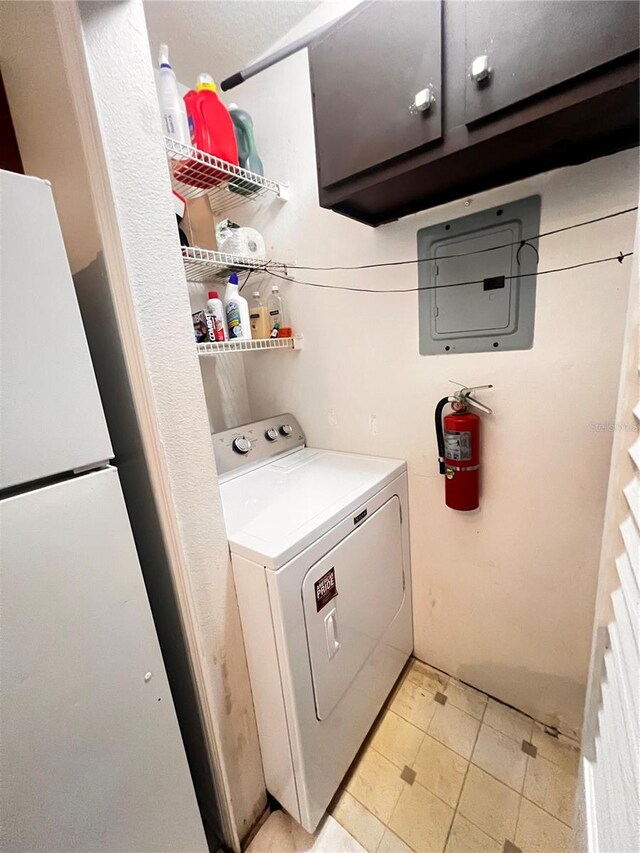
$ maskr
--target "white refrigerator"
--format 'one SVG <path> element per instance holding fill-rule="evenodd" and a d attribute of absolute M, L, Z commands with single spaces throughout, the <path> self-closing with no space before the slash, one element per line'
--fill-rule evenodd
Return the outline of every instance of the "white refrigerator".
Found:
<path fill-rule="evenodd" d="M 154 851 L 207 851 L 204 832 L 116 469 L 108 463 L 113 454 L 49 183 L 0 170 L 0 849 L 10 851 L 98 851 L 102 853 Z"/>

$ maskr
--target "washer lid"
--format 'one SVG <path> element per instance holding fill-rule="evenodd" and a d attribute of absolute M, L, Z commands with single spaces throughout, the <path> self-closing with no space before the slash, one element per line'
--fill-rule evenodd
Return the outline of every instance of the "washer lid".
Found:
<path fill-rule="evenodd" d="M 230 550 L 275 570 L 298 554 L 406 469 L 404 461 L 308 448 L 304 448 L 222 484 L 220 488 Z"/>

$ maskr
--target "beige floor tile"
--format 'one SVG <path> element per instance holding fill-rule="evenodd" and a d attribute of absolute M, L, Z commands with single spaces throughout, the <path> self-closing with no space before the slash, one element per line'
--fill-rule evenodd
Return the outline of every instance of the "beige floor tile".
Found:
<path fill-rule="evenodd" d="M 541 725 L 534 723 L 532 738 L 532 742 L 536 747 L 539 755 L 564 769 L 577 775 L 579 766 L 580 753 L 578 744 L 561 735 L 557 738 L 547 735 Z"/>
<path fill-rule="evenodd" d="M 527 800 L 523 798 L 515 838 L 516 845 L 522 849 L 523 853 L 574 853 L 579 849 L 575 843 L 573 830 L 557 820 Z"/>
<path fill-rule="evenodd" d="M 533 723 L 532 719 L 511 708 L 490 699 L 482 722 L 486 724 L 519 742 L 523 740 L 530 740 Z"/>
<path fill-rule="evenodd" d="M 407 678 L 432 693 L 443 692 L 448 680 L 448 676 L 438 671 L 424 663 L 414 659 L 412 665 L 407 674 Z"/>
<path fill-rule="evenodd" d="M 330 811 L 334 818 L 370 853 L 376 853 L 386 828 L 384 824 L 355 799 L 348 791 L 343 791 L 338 800 L 333 805 Z"/>
<path fill-rule="evenodd" d="M 451 806 L 456 807 L 469 762 L 426 734 L 412 768 L 417 772 L 417 781 Z"/>
<path fill-rule="evenodd" d="M 487 697 L 478 691 L 453 679 L 450 679 L 444 691 L 448 698 L 449 702 L 477 719 L 482 719 L 487 703 Z"/>
<path fill-rule="evenodd" d="M 400 777 L 400 770 L 386 758 L 372 748 L 368 748 L 363 754 L 358 764 L 346 785 L 347 791 L 356 799 L 385 824 L 387 824 L 405 784 Z"/>
<path fill-rule="evenodd" d="M 489 726 L 482 724 L 471 760 L 476 765 L 521 794 L 527 765 L 527 757 L 521 748 L 521 744 Z"/>
<path fill-rule="evenodd" d="M 471 764 L 463 788 L 457 811 L 501 844 L 507 839 L 514 839 L 519 803 L 521 799 L 519 794 Z"/>
<path fill-rule="evenodd" d="M 469 759 L 472 752 L 480 725 L 479 721 L 448 702 L 444 705 L 438 705 L 427 731 L 434 738 L 455 751 L 463 757 Z"/>
<path fill-rule="evenodd" d="M 314 835 L 309 834 L 284 811 L 276 811 L 271 813 L 258 832 L 247 849 L 246 853 L 337 853 L 361 853 L 364 849 L 330 814 L 324 817 Z"/>
<path fill-rule="evenodd" d="M 525 797 L 533 802 L 552 815 L 570 826 L 574 824 L 575 798 L 577 780 L 574 774 L 553 763 L 542 757 L 528 759 L 523 793 Z"/>
<path fill-rule="evenodd" d="M 424 732 L 391 710 L 388 709 L 370 744 L 391 761 L 402 769 L 406 765 L 412 765 L 418 753 L 421 743 L 425 736 Z"/>
<path fill-rule="evenodd" d="M 445 851 L 445 853 L 502 853 L 503 846 L 487 835 L 461 815 L 457 814 L 454 819 Z"/>
<path fill-rule="evenodd" d="M 442 853 L 455 811 L 416 782 L 411 786 L 405 787 L 396 806 L 388 826 L 417 853 Z"/>
<path fill-rule="evenodd" d="M 426 731 L 438 705 L 434 700 L 434 694 L 421 687 L 413 681 L 406 680 L 398 692 L 390 707 L 395 712 L 420 729 Z"/>
<path fill-rule="evenodd" d="M 377 853 L 412 853 L 412 849 L 394 833 L 390 830 L 386 829 L 379 846 Z"/>

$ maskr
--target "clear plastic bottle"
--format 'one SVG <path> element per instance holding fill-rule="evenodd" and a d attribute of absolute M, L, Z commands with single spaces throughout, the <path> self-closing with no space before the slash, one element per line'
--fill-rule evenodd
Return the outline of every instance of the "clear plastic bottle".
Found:
<path fill-rule="evenodd" d="M 186 109 L 184 101 L 178 92 L 176 76 L 168 60 L 168 47 L 165 43 L 160 45 L 158 62 L 159 67 L 158 94 L 164 134 L 182 144 L 191 145 L 191 137 Z"/>
<path fill-rule="evenodd" d="M 250 306 L 250 315 L 252 339 L 262 339 L 269 338 L 271 330 L 269 320 L 269 315 L 267 309 L 262 300 L 259 291 L 255 291 L 252 295 L 252 300 Z"/>
<path fill-rule="evenodd" d="M 280 295 L 279 286 L 273 285 L 271 289 L 271 294 L 268 300 L 267 305 L 269 317 L 270 331 L 270 337 L 277 338 L 280 329 L 286 326 L 284 306 L 282 298 Z"/>

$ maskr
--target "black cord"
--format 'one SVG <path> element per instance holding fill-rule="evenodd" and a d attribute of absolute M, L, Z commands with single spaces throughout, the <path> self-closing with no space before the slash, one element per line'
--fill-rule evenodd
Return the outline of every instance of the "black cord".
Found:
<path fill-rule="evenodd" d="M 363 288 L 304 281 L 277 274 L 268 268 L 264 268 L 266 272 L 272 276 L 290 283 L 319 288 L 368 293 L 407 293 L 428 290 L 438 290 L 446 288 L 466 286 L 485 283 L 483 279 L 440 285 L 433 285 L 422 287 L 387 289 Z M 504 280 L 516 279 L 533 276 L 537 276 L 562 272 L 613 261 L 621 263 L 627 257 L 632 256 L 633 252 L 624 253 L 621 251 L 617 256 L 584 262 L 564 267 L 530 273 L 526 273 L 504 276 Z"/>
<path fill-rule="evenodd" d="M 248 271 L 248 273 L 243 282 L 240 286 L 238 290 L 239 295 L 247 283 L 251 275 L 254 271 L 254 269 L 253 268 Z"/>
<path fill-rule="evenodd" d="M 519 267 L 520 265 L 520 254 L 523 248 L 526 246 L 530 248 L 535 252 L 536 256 L 536 263 L 539 263 L 539 253 L 537 249 L 533 244 L 528 241 L 523 240 L 520 244 L 517 251 L 516 256 L 516 261 Z"/>
<path fill-rule="evenodd" d="M 323 271 L 352 270 L 360 270 L 383 267 L 415 264 L 432 261 L 439 261 L 454 258 L 464 257 L 469 255 L 480 254 L 516 245 L 531 245 L 531 248 L 536 248 L 529 242 L 535 240 L 606 220 L 639 210 L 637 205 L 623 210 L 582 222 L 541 233 L 524 240 L 516 240 L 509 243 L 468 252 L 435 257 L 435 256 L 398 261 L 384 262 L 351 266 L 330 266 L 326 267 L 286 264 L 288 269 Z"/>

